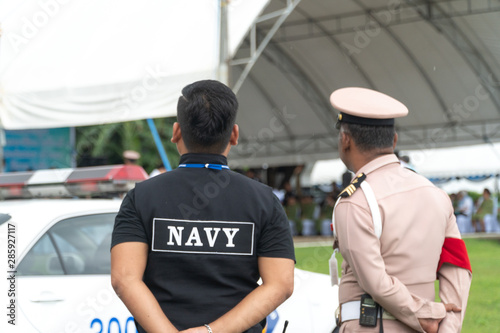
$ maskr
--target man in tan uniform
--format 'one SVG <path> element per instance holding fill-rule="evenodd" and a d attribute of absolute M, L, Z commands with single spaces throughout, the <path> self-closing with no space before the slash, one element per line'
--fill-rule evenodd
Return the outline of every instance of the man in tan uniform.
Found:
<path fill-rule="evenodd" d="M 343 88 L 334 92 L 330 99 L 333 106 L 340 111 L 338 119 L 340 158 L 349 169 L 358 175 L 339 197 L 334 213 L 334 231 L 336 239 L 333 247 L 338 247 L 344 259 L 339 290 L 340 316 L 340 332 L 379 332 L 381 323 L 385 332 L 446 332 L 460 332 L 464 317 L 471 280 L 470 265 L 464 243 L 461 239 L 450 200 L 446 193 L 418 174 L 402 167 L 393 152 L 398 138 L 394 128 L 394 118 L 404 116 L 409 112 L 402 103 L 384 94 L 364 88 Z M 360 326 L 360 298 L 365 293 L 370 295 L 383 309 L 375 320 L 376 327 Z M 443 303 L 434 303 L 435 295 L 434 282 L 437 276 L 440 282 L 440 297 Z M 368 183 L 370 188 L 366 189 L 362 182 Z M 380 222 L 374 224 L 378 214 Z"/>

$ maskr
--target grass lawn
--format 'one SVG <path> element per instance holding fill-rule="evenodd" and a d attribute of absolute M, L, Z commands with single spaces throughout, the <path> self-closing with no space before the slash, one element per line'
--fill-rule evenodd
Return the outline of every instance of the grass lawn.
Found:
<path fill-rule="evenodd" d="M 500 332 L 500 241 L 489 239 L 465 239 L 473 271 L 473 278 L 469 298 L 467 310 L 462 332 L 486 332 L 484 333 Z M 305 270 L 328 274 L 328 260 L 332 253 L 331 245 L 325 246 L 296 248 L 296 253 L 297 267 Z M 337 259 L 340 267 L 342 260 L 341 256 L 337 253 Z"/>

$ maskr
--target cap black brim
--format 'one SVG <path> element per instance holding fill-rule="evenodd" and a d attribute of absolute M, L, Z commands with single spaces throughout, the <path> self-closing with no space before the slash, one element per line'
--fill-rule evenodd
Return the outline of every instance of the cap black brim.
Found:
<path fill-rule="evenodd" d="M 373 126 L 387 126 L 394 125 L 395 122 L 393 118 L 384 119 L 366 118 L 351 115 L 341 112 L 338 117 L 338 121 L 347 123 L 364 125 Z"/>

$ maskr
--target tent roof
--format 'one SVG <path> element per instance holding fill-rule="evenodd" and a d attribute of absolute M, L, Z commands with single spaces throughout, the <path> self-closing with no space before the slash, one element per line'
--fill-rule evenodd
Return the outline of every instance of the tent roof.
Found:
<path fill-rule="evenodd" d="M 397 98 L 409 107 L 409 116 L 396 121 L 399 138 L 398 149 L 426 149 L 500 141 L 500 34 L 500 3 L 488 1 L 410 1 L 393 2 L 369 0 L 338 1 L 320 0 L 302 0 L 279 28 L 256 62 L 238 93 L 240 108 L 238 119 L 241 130 L 240 144 L 232 152 L 231 159 L 243 165 L 270 165 L 306 162 L 337 157 L 337 132 L 334 126 L 336 111 L 330 106 L 328 96 L 336 89 L 348 86 L 357 86 L 375 89 Z M 256 25 L 257 40 L 262 40 L 274 23 L 265 21 Z M 285 1 L 271 1 L 264 14 L 273 12 L 284 6 Z M 242 57 L 249 53 L 250 41 L 247 37 L 235 58 Z M 232 78 L 235 83 L 244 68 L 240 65 L 232 67 Z"/>

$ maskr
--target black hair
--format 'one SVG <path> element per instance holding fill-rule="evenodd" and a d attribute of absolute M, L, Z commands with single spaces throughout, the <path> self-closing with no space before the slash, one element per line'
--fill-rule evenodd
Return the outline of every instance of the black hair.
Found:
<path fill-rule="evenodd" d="M 181 97 L 179 98 L 177 108 L 177 119 L 181 129 L 181 133 L 185 146 L 190 152 L 207 153 L 222 153 L 228 145 L 234 124 L 238 107 L 238 102 L 235 95 L 231 89 L 222 83 L 214 80 L 202 80 L 190 84 L 183 88 Z"/>
<path fill-rule="evenodd" d="M 347 123 L 343 123 L 342 125 L 345 132 L 351 135 L 352 138 L 359 150 L 364 152 L 376 149 L 391 147 L 393 146 L 395 133 L 395 129 L 393 125 L 384 125 L 376 126 L 366 125 Z"/>

